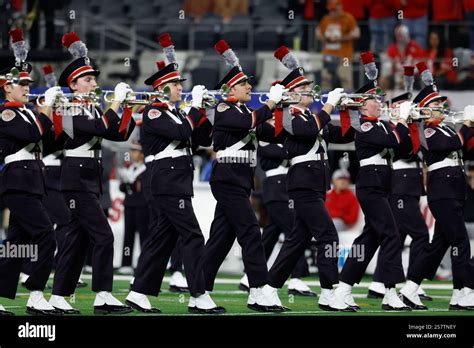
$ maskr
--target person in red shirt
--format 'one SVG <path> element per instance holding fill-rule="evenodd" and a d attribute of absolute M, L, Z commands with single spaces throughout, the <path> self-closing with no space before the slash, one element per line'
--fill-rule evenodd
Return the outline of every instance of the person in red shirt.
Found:
<path fill-rule="evenodd" d="M 432 0 L 432 19 L 434 22 L 453 21 L 463 20 L 463 0 L 453 0 L 449 1 L 443 0 Z"/>
<path fill-rule="evenodd" d="M 352 226 L 357 222 L 359 215 L 359 204 L 354 193 L 349 187 L 351 179 L 350 174 L 346 169 L 338 169 L 333 173 L 332 182 L 333 187 L 326 195 L 326 206 L 338 232 L 346 230 Z"/>
<path fill-rule="evenodd" d="M 401 20 L 401 24 L 405 25 L 408 27 L 413 39 L 424 48 L 426 44 L 428 31 L 428 22 L 429 0 L 395 0 L 395 4 L 397 11 L 397 15 Z"/>
<path fill-rule="evenodd" d="M 395 6 L 394 0 L 366 0 L 366 4 L 369 11 L 369 26 L 371 42 L 370 45 L 370 50 L 376 54 L 380 54 L 386 50 L 392 41 L 393 33 L 396 25 Z"/>
<path fill-rule="evenodd" d="M 410 32 L 407 26 L 401 25 L 395 29 L 395 37 L 396 41 L 390 45 L 386 53 L 387 59 L 382 61 L 382 75 L 380 83 L 380 87 L 384 90 L 392 89 L 396 88 L 403 89 L 403 67 L 406 65 L 414 65 L 418 62 L 426 59 L 426 52 L 418 43 L 410 38 Z"/>

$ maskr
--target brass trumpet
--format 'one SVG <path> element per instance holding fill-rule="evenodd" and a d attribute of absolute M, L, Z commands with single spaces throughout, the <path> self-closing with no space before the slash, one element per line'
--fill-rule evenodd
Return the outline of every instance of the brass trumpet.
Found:
<path fill-rule="evenodd" d="M 165 101 L 169 99 L 170 90 L 167 86 L 163 91 L 152 91 L 146 92 L 148 91 L 138 92 L 129 92 L 126 97 L 126 98 L 122 103 L 122 105 L 133 106 L 144 105 L 148 105 L 152 103 L 156 99 L 161 99 Z M 113 97 L 114 91 L 110 90 L 103 91 L 104 95 L 104 99 L 106 103 L 113 103 Z"/>
<path fill-rule="evenodd" d="M 220 90 L 207 90 L 203 97 L 203 103 L 202 108 L 215 108 L 220 101 L 219 98 L 223 100 L 227 98 L 229 91 L 227 85 L 223 85 Z M 184 105 L 188 107 L 192 105 L 192 92 L 181 93 L 183 100 Z"/>
<path fill-rule="evenodd" d="M 69 107 L 81 105 L 85 105 L 89 106 L 91 105 L 96 106 L 100 106 L 101 103 L 100 92 L 96 91 L 87 93 L 61 93 L 57 94 L 56 99 L 54 104 L 54 108 L 65 107 Z M 45 107 L 46 105 L 40 101 L 44 96 L 44 94 L 28 94 L 28 97 L 37 98 L 36 102 L 39 107 Z"/>

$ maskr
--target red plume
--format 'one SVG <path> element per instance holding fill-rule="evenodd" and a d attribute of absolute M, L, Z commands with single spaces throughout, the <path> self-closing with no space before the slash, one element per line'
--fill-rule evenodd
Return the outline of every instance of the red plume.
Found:
<path fill-rule="evenodd" d="M 289 53 L 289 49 L 285 46 L 280 46 L 274 53 L 274 57 L 281 61 L 282 61 L 283 57 L 284 57 Z"/>
<path fill-rule="evenodd" d="M 424 71 L 428 69 L 428 68 L 425 62 L 422 61 L 422 62 L 417 63 L 416 66 L 420 74 Z"/>
<path fill-rule="evenodd" d="M 229 49 L 231 48 L 225 40 L 221 40 L 217 42 L 214 47 L 217 52 L 222 55 L 223 53 Z"/>
<path fill-rule="evenodd" d="M 164 48 L 171 46 L 173 46 L 173 41 L 172 43 L 171 37 L 169 33 L 164 33 L 159 36 L 159 44 Z"/>
<path fill-rule="evenodd" d="M 70 32 L 63 35 L 62 39 L 62 43 L 65 48 L 69 48 L 71 44 L 75 43 L 73 42 L 81 41 L 80 37 L 74 32 Z"/>
<path fill-rule="evenodd" d="M 282 81 L 281 80 L 277 80 L 273 82 L 272 85 L 273 86 L 278 85 L 276 84 L 281 84 Z"/>
<path fill-rule="evenodd" d="M 166 65 L 165 61 L 161 60 L 159 61 L 157 61 L 156 64 L 158 70 L 159 70 L 163 69 Z"/>
<path fill-rule="evenodd" d="M 369 52 L 362 52 L 360 55 L 361 60 L 364 65 L 375 62 L 375 60 L 372 52 L 368 51 Z"/>
<path fill-rule="evenodd" d="M 53 72 L 52 66 L 49 64 L 45 64 L 42 68 L 45 75 L 49 74 Z"/>
<path fill-rule="evenodd" d="M 404 75 L 407 76 L 413 76 L 414 74 L 414 68 L 416 67 L 412 66 L 404 66 Z"/>
<path fill-rule="evenodd" d="M 11 38 L 13 43 L 19 42 L 20 41 L 24 41 L 23 30 L 19 28 L 17 28 L 9 31 L 9 34 Z"/>

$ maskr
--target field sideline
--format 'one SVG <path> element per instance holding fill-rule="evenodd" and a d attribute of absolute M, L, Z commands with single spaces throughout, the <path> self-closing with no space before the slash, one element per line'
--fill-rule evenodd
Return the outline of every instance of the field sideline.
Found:
<path fill-rule="evenodd" d="M 225 306 L 228 313 L 222 315 L 282 315 L 286 316 L 299 315 L 334 316 L 358 316 L 362 315 L 375 316 L 440 316 L 474 316 L 474 311 L 449 311 L 448 306 L 452 291 L 452 286 L 450 282 L 442 281 L 424 282 L 424 288 L 428 295 L 433 296 L 433 301 L 423 302 L 429 307 L 429 311 L 393 312 L 386 312 L 381 309 L 381 299 L 366 299 L 367 289 L 372 278 L 366 276 L 361 283 L 354 288 L 354 296 L 361 309 L 358 313 L 338 313 L 323 311 L 317 306 L 317 298 L 288 295 L 286 286 L 278 292 L 284 306 L 290 307 L 291 311 L 278 314 L 259 313 L 246 308 L 247 294 L 237 288 L 239 277 L 231 276 L 222 274 L 217 280 L 212 296 L 217 305 Z M 168 284 L 169 278 L 165 277 L 160 297 L 149 297 L 152 305 L 161 309 L 163 313 L 158 315 L 162 316 L 171 315 L 181 315 L 192 316 L 187 312 L 188 294 L 178 294 L 168 291 Z M 83 278 L 89 285 L 85 288 L 78 289 L 73 300 L 72 306 L 80 310 L 83 315 L 93 315 L 93 303 L 95 295 L 90 289 L 91 275 L 84 275 Z M 23 287 L 19 286 L 16 300 L 2 299 L 2 304 L 17 315 L 25 315 L 25 307 L 28 296 L 28 292 Z M 129 290 L 129 281 L 131 277 L 114 275 L 114 295 L 123 302 Z M 315 277 L 308 277 L 307 282 L 311 288 L 319 294 L 320 292 L 319 282 L 315 281 Z M 128 316 L 146 315 L 135 311 Z M 51 291 L 47 289 L 45 293 L 48 299 Z"/>

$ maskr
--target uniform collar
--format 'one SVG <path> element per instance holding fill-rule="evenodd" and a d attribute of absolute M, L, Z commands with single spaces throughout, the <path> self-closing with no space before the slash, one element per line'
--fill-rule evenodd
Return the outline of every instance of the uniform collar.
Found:
<path fill-rule="evenodd" d="M 443 120 L 437 119 L 432 120 L 426 121 L 426 125 L 429 126 L 430 126 L 434 127 L 439 126 L 442 121 Z"/>
<path fill-rule="evenodd" d="M 302 109 L 302 108 L 295 106 L 290 107 L 292 108 L 291 112 L 293 113 L 300 114 L 304 114 L 308 111 L 307 107 L 306 109 Z"/>
<path fill-rule="evenodd" d="M 17 101 L 6 101 L 3 106 L 7 108 L 24 108 L 25 106 L 26 105 L 22 103 Z"/>
<path fill-rule="evenodd" d="M 379 121 L 379 118 L 378 117 L 370 116 L 362 115 L 362 118 L 364 121 L 377 122 Z"/>

